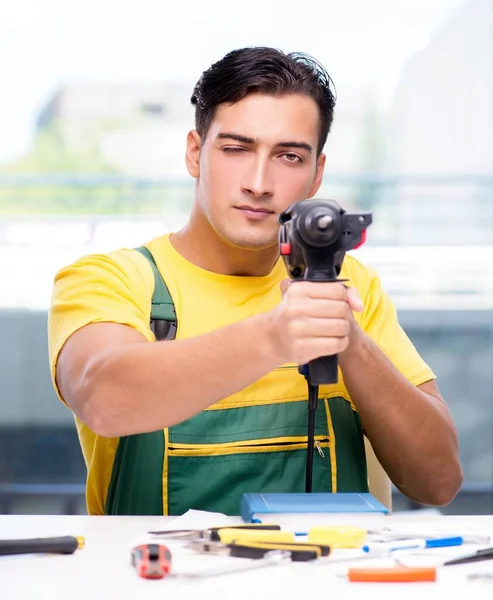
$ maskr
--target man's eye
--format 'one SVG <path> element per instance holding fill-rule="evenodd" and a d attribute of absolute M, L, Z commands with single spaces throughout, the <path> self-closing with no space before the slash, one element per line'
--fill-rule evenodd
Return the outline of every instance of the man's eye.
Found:
<path fill-rule="evenodd" d="M 224 152 L 231 153 L 237 153 L 245 151 L 245 148 L 239 147 L 224 147 L 223 150 Z"/>
<path fill-rule="evenodd" d="M 302 162 L 303 160 L 299 155 L 292 153 L 287 153 L 283 155 L 288 161 L 289 162 L 294 162 L 292 163 L 298 162 Z"/>

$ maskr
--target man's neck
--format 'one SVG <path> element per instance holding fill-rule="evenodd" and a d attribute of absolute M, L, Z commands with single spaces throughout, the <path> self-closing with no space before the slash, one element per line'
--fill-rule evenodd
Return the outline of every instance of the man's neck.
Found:
<path fill-rule="evenodd" d="M 236 248 L 225 243 L 211 228 L 199 226 L 191 219 L 181 230 L 171 236 L 170 241 L 177 252 L 190 262 L 203 269 L 220 274 L 238 276 L 264 276 L 270 274 L 278 259 L 278 250 L 276 246 L 262 250 L 248 250 Z"/>

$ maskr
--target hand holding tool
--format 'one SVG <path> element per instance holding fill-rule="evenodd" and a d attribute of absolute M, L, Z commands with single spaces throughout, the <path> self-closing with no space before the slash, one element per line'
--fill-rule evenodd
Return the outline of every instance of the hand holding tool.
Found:
<path fill-rule="evenodd" d="M 335 200 L 308 199 L 295 202 L 280 215 L 279 243 L 280 251 L 290 277 L 296 281 L 334 282 L 346 280 L 338 279 L 346 252 L 362 245 L 366 239 L 366 230 L 372 222 L 372 214 L 367 212 L 355 213 L 347 213 Z M 316 386 L 323 384 L 338 383 L 338 364 L 337 355 L 316 358 L 305 365 L 300 365 L 299 372 L 305 376 L 309 384 Z"/>
<path fill-rule="evenodd" d="M 289 275 L 294 281 L 336 282 L 345 281 L 338 278 L 346 252 L 362 245 L 365 241 L 367 228 L 372 222 L 372 213 L 348 213 L 334 200 L 305 199 L 295 202 L 280 215 L 279 244 L 280 252 Z M 304 365 L 299 365 L 298 370 L 306 379 L 308 386 L 308 439 L 305 486 L 305 492 L 312 492 L 312 472 L 315 418 L 318 403 L 319 385 L 338 383 L 338 355 L 334 354 L 317 358 Z"/>

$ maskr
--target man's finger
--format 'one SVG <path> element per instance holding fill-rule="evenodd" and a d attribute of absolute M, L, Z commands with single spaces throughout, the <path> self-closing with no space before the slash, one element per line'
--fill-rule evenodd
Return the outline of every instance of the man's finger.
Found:
<path fill-rule="evenodd" d="M 284 295 L 286 292 L 292 280 L 288 278 L 289 279 L 285 279 L 280 282 L 280 286 L 282 295 Z"/>
<path fill-rule="evenodd" d="M 348 301 L 351 308 L 354 312 L 360 312 L 363 310 L 364 306 L 358 291 L 355 287 L 348 287 Z"/>

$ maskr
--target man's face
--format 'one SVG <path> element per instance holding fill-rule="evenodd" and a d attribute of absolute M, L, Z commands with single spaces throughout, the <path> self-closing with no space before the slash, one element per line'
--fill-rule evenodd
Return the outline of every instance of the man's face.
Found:
<path fill-rule="evenodd" d="M 197 178 L 197 200 L 201 210 L 217 235 L 225 242 L 238 248 L 251 249 L 265 249 L 278 243 L 279 214 L 295 201 L 313 196 L 320 186 L 325 159 L 324 155 L 316 156 L 319 133 L 319 108 L 309 96 L 295 94 L 278 97 L 256 94 L 249 96 L 235 104 L 219 106 L 205 140 L 200 141 L 196 133 L 188 138 L 187 163 L 190 173 Z M 190 161 L 194 142 L 196 160 L 194 169 Z"/>

